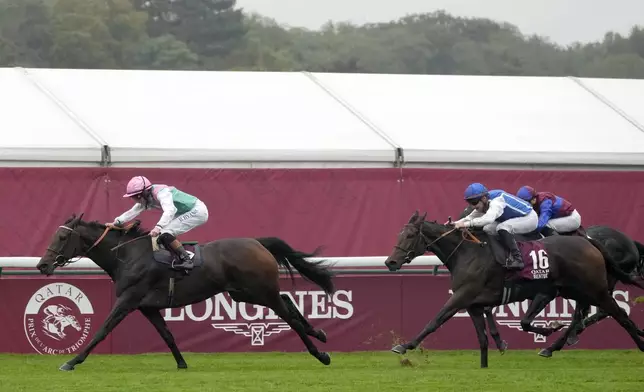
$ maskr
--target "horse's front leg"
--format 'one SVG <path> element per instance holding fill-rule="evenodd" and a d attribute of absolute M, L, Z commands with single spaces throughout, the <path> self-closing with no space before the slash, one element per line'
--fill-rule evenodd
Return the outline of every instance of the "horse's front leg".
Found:
<path fill-rule="evenodd" d="M 139 308 L 141 312 L 154 327 L 169 348 L 177 364 L 178 369 L 187 369 L 187 365 L 182 355 L 175 342 L 174 337 L 160 313 L 159 309 L 149 308 Z"/>
<path fill-rule="evenodd" d="M 111 331 L 130 313 L 138 306 L 139 298 L 126 293 L 118 298 L 110 313 L 91 341 L 78 355 L 61 366 L 59 369 L 65 371 L 72 371 L 76 365 L 84 362 L 84 361 L 97 344 L 104 340 Z"/>
<path fill-rule="evenodd" d="M 430 334 L 436 331 L 439 327 L 456 314 L 459 310 L 463 309 L 469 305 L 470 300 L 466 299 L 466 295 L 464 291 L 456 291 L 438 312 L 438 313 L 412 341 L 407 343 L 397 345 L 390 350 L 399 354 L 405 354 L 407 350 L 414 349 Z"/>
<path fill-rule="evenodd" d="M 475 328 L 480 347 L 480 364 L 481 368 L 488 368 L 488 340 L 485 320 L 483 314 L 483 307 L 479 306 L 472 306 L 467 309 L 468 313 L 469 313 Z"/>
<path fill-rule="evenodd" d="M 489 331 L 494 341 L 496 346 L 501 354 L 504 354 L 507 349 L 508 345 L 506 341 L 502 339 L 498 330 L 492 311 L 492 307 L 484 307 L 484 313 L 486 320 L 488 324 Z"/>

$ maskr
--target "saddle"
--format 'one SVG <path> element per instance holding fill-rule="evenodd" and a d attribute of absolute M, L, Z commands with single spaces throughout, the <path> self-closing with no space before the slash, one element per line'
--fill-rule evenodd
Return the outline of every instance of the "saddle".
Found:
<path fill-rule="evenodd" d="M 182 262 L 174 251 L 167 249 L 164 244 L 159 244 L 157 240 L 159 237 L 151 237 L 153 250 L 153 257 L 156 262 L 168 266 L 170 270 L 184 272 L 187 276 L 190 272 L 180 267 L 176 267 L 174 266 L 182 263 Z M 187 252 L 191 254 L 194 265 L 193 270 L 198 268 L 203 264 L 202 251 L 202 246 L 195 241 L 182 241 L 182 244 Z M 192 246 L 193 252 L 187 249 Z"/>
<path fill-rule="evenodd" d="M 175 288 L 175 277 L 180 279 L 183 277 L 189 275 L 190 271 L 180 267 L 175 267 L 175 264 L 180 264 L 182 263 L 178 256 L 172 250 L 168 250 L 164 244 L 159 244 L 157 240 L 159 237 L 151 237 L 153 252 L 153 258 L 156 262 L 166 266 L 173 272 L 168 280 L 168 291 L 167 296 L 168 306 L 171 307 L 173 303 Z M 182 241 L 182 244 L 187 252 L 191 254 L 194 266 L 193 271 L 203 265 L 202 250 L 202 245 L 198 245 L 197 241 Z M 187 247 L 192 247 L 193 251 L 188 250 Z"/>
<path fill-rule="evenodd" d="M 497 236 L 488 236 L 490 246 L 496 262 L 503 266 L 505 266 L 507 260 L 510 255 L 510 251 L 507 249 L 505 247 Z M 544 236 L 536 232 L 524 234 L 523 235 L 517 234 L 513 235 L 522 254 L 524 264 L 527 264 L 525 258 L 522 248 L 523 244 L 529 243 L 533 241 L 538 241 L 544 238 Z M 508 271 L 511 272 L 518 272 L 516 271 Z"/>
<path fill-rule="evenodd" d="M 585 229 L 582 225 L 579 229 L 569 232 L 564 232 L 548 235 L 534 231 L 526 234 L 515 234 L 513 235 L 521 252 L 524 259 L 524 263 L 526 263 L 525 255 L 523 249 L 526 245 L 526 243 L 533 241 L 538 241 L 544 238 L 557 235 L 568 236 L 575 236 L 588 237 Z M 496 236 L 488 236 L 490 240 L 490 244 L 496 261 L 501 265 L 505 265 L 505 261 L 509 256 L 509 250 L 507 250 Z"/>

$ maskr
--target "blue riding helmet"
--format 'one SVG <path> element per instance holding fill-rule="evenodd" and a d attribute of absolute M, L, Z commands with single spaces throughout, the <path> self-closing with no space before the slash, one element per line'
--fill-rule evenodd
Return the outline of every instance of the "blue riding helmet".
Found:
<path fill-rule="evenodd" d="M 517 192 L 516 196 L 526 201 L 530 201 L 536 194 L 536 192 L 533 187 L 527 186 L 522 186 Z"/>
<path fill-rule="evenodd" d="M 466 188 L 464 196 L 464 199 L 467 200 L 477 199 L 483 196 L 487 196 L 488 194 L 488 190 L 483 184 L 479 183 L 472 183 Z"/>

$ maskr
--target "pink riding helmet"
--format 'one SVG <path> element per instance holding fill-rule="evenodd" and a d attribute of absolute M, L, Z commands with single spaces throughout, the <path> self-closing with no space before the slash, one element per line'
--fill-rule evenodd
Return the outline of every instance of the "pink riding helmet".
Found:
<path fill-rule="evenodd" d="M 126 194 L 123 195 L 124 198 L 133 196 L 141 193 L 152 186 L 151 182 L 147 178 L 143 176 L 134 176 L 128 183 L 126 189 Z"/>

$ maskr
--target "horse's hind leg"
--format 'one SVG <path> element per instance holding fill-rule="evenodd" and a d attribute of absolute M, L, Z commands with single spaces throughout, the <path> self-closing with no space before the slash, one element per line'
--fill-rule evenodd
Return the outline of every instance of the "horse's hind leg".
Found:
<path fill-rule="evenodd" d="M 280 294 L 283 301 L 293 318 L 298 319 L 305 329 L 306 334 L 315 338 L 324 343 L 326 343 L 327 339 L 326 333 L 322 330 L 315 330 L 307 320 L 303 316 L 297 308 L 288 294 Z M 238 302 L 248 302 L 255 303 L 251 293 L 243 290 L 230 290 L 229 293 L 232 299 Z"/>
<path fill-rule="evenodd" d="M 284 320 L 298 335 L 304 343 L 310 354 L 316 358 L 325 365 L 329 365 L 331 360 L 329 354 L 325 352 L 320 352 L 308 336 L 306 325 L 301 320 L 306 321 L 293 304 L 296 312 L 290 311 L 289 307 L 278 289 L 270 289 L 263 295 L 252 294 L 246 291 L 239 290 L 229 291 L 231 298 L 237 302 L 244 302 L 264 306 L 273 310 L 277 316 Z M 314 333 L 313 328 L 309 326 Z"/>
<path fill-rule="evenodd" d="M 501 338 L 492 313 L 492 307 L 485 307 L 484 310 L 484 314 L 487 321 L 490 334 L 494 341 L 496 346 L 502 355 L 507 349 L 508 345 L 506 341 Z"/>
<path fill-rule="evenodd" d="M 564 325 L 558 325 L 554 327 L 546 327 L 548 328 L 532 326 L 531 324 L 535 317 L 556 297 L 556 293 L 550 292 L 552 293 L 538 293 L 533 299 L 524 317 L 520 322 L 523 332 L 531 332 L 539 334 L 543 336 L 548 336 L 557 331 L 563 328 Z"/>
<path fill-rule="evenodd" d="M 139 308 L 140 311 L 155 328 L 166 344 L 172 353 L 177 364 L 178 369 L 187 369 L 187 365 L 181 353 L 176 345 L 175 340 L 160 312 L 158 309 L 148 308 Z"/>
<path fill-rule="evenodd" d="M 305 317 L 301 313 L 293 302 L 290 296 L 286 294 L 280 294 L 281 298 L 288 309 L 290 314 L 300 322 L 304 327 L 307 334 L 308 335 L 313 337 L 324 343 L 328 342 L 326 333 L 322 330 L 315 330 Z"/>
<path fill-rule="evenodd" d="M 582 322 L 583 317 L 589 312 L 590 305 L 586 303 L 582 303 L 578 301 L 576 307 L 572 322 L 570 326 L 565 331 L 550 347 L 543 349 L 539 352 L 539 355 L 547 358 L 552 356 L 552 352 L 559 351 L 564 347 L 565 343 L 569 338 L 571 334 L 573 334 L 576 327 L 578 325 Z"/>
<path fill-rule="evenodd" d="M 585 329 L 609 316 L 607 313 L 600 309 L 597 313 L 582 320 L 581 323 L 574 328 L 572 334 L 568 338 L 566 344 L 572 346 L 579 342 L 579 335 L 581 335 Z M 572 324 L 571 326 L 568 328 L 572 328 Z"/>
<path fill-rule="evenodd" d="M 270 296 L 274 299 L 268 302 L 264 305 L 270 308 L 281 318 L 288 323 L 293 330 L 297 333 L 307 348 L 310 354 L 316 358 L 325 365 L 329 365 L 331 361 L 330 355 L 325 352 L 320 352 L 308 336 L 306 327 L 300 320 L 300 318 L 296 316 L 290 311 L 288 306 L 280 295 Z"/>
<path fill-rule="evenodd" d="M 598 302 L 597 306 L 605 311 L 610 316 L 618 322 L 629 334 L 640 350 L 640 351 L 644 351 L 644 342 L 639 336 L 639 331 L 635 324 L 628 316 L 624 310 L 619 307 L 612 295 L 605 293 Z"/>

